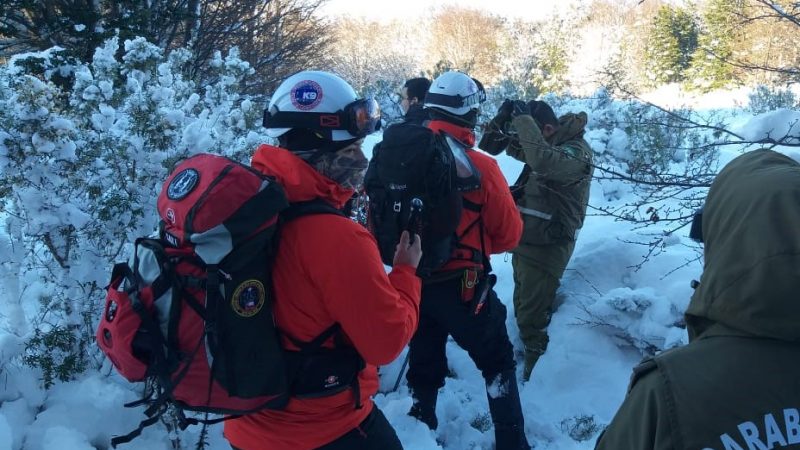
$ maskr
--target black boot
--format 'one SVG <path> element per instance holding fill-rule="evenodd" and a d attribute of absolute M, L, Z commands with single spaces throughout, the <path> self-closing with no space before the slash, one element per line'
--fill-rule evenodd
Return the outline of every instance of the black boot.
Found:
<path fill-rule="evenodd" d="M 411 390 L 413 401 L 412 406 L 408 414 L 424 423 L 432 430 L 436 430 L 438 426 L 438 421 L 436 417 L 436 406 L 438 394 L 438 388 L 423 387 L 425 388 L 414 388 Z"/>
<path fill-rule="evenodd" d="M 524 421 L 520 402 L 519 393 L 514 370 L 506 370 L 487 382 L 487 395 L 490 410 L 495 429 L 496 445 L 495 450 L 530 450 L 524 431 Z"/>

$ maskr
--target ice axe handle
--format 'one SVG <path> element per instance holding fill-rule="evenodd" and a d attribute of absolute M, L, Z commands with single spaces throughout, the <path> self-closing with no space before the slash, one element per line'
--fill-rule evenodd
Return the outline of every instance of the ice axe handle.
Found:
<path fill-rule="evenodd" d="M 419 220 L 420 214 L 423 208 L 423 203 L 421 199 L 415 197 L 411 199 L 410 204 L 410 208 L 409 217 L 406 229 L 410 235 L 409 245 L 413 245 L 414 241 L 414 236 L 419 233 Z"/>

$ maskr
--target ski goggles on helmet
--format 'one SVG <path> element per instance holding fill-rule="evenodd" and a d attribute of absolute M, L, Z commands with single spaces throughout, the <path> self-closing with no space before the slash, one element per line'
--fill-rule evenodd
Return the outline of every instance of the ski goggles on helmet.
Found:
<path fill-rule="evenodd" d="M 480 88 L 479 90 L 467 96 L 442 94 L 433 92 L 428 92 L 425 97 L 425 103 L 435 105 L 454 108 L 471 107 L 476 107 L 487 100 L 486 91 Z"/>
<path fill-rule="evenodd" d="M 319 131 L 344 130 L 357 138 L 363 137 L 380 129 L 381 123 L 381 112 L 379 104 L 372 98 L 363 98 L 350 103 L 342 110 L 332 113 L 264 110 L 263 127 L 268 128 L 306 128 Z"/>

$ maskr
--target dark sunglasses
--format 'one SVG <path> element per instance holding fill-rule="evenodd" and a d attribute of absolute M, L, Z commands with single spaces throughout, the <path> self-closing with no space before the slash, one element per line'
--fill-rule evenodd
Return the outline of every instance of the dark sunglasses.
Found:
<path fill-rule="evenodd" d="M 332 113 L 297 112 L 291 111 L 272 111 L 268 109 L 264 111 L 263 124 L 264 128 L 305 128 L 322 131 L 339 130 L 345 130 L 354 136 L 360 138 L 379 130 L 381 125 L 381 112 L 379 104 L 372 98 L 363 98 L 350 103 L 342 110 Z"/>

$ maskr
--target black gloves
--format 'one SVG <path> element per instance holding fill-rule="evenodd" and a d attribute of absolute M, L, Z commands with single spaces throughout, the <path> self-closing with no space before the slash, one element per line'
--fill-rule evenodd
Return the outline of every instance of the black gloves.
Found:
<path fill-rule="evenodd" d="M 516 100 L 512 102 L 512 109 L 511 116 L 516 117 L 522 115 L 531 115 L 531 111 L 527 103 L 521 100 Z"/>
<path fill-rule="evenodd" d="M 507 99 L 500 106 L 496 115 L 486 126 L 481 140 L 478 147 L 493 155 L 498 155 L 509 145 L 509 137 L 504 133 L 508 124 L 512 118 L 513 106 L 513 101 Z"/>
<path fill-rule="evenodd" d="M 510 119 L 513 111 L 513 100 L 507 99 L 506 98 L 499 108 L 494 120 L 497 120 L 498 122 L 502 122 L 506 121 Z"/>
<path fill-rule="evenodd" d="M 537 103 L 544 103 L 542 102 L 533 101 L 526 103 L 521 100 L 516 100 L 506 99 L 499 108 L 497 114 L 493 120 L 497 123 L 505 123 L 513 117 L 521 115 L 531 115 L 532 109 L 530 105 Z"/>
<path fill-rule="evenodd" d="M 536 121 L 535 111 L 539 111 L 542 105 L 549 108 L 545 102 L 535 101 L 526 102 L 522 100 L 505 99 L 500 106 L 496 115 L 487 125 L 478 147 L 491 154 L 496 155 L 502 152 L 509 145 L 510 141 L 509 137 L 506 133 L 506 128 L 512 118 L 523 115 L 533 116 Z M 537 120 L 537 125 L 541 126 Z"/>

